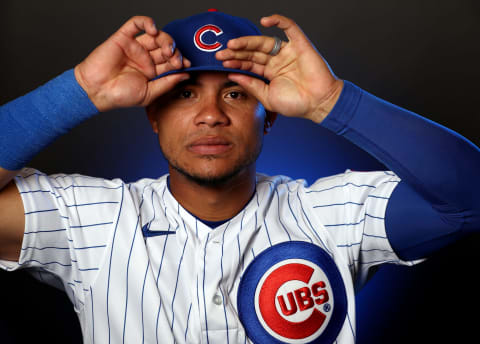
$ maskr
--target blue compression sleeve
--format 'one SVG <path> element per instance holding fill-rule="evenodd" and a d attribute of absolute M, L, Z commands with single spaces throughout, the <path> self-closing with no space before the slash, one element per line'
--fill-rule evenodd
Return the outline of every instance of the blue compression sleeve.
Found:
<path fill-rule="evenodd" d="M 16 99 L 0 107 L 0 153 L 0 166 L 8 170 L 17 170 L 24 166 L 41 150 L 56 139 L 60 135 L 64 134 L 79 123 L 97 113 L 97 109 L 77 82 L 72 69 L 66 72 L 24 96 Z"/>
<path fill-rule="evenodd" d="M 334 108 L 321 125 L 346 138 L 371 154 L 402 178 L 401 182 L 394 191 L 388 205 L 385 222 L 388 238 L 396 253 L 403 259 L 414 259 L 423 257 L 452 242 L 464 233 L 480 229 L 480 198 L 476 191 L 480 190 L 480 149 L 465 138 L 447 128 L 411 112 L 382 100 L 366 92 L 346 80 L 341 96 Z"/>

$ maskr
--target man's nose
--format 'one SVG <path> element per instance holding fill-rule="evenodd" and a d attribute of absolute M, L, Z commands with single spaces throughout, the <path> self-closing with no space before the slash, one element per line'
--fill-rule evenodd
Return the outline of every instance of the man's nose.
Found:
<path fill-rule="evenodd" d="M 228 125 L 230 121 L 228 117 L 225 113 L 220 104 L 218 100 L 212 97 L 203 101 L 195 118 L 195 125 L 206 125 L 210 127 L 221 126 Z"/>

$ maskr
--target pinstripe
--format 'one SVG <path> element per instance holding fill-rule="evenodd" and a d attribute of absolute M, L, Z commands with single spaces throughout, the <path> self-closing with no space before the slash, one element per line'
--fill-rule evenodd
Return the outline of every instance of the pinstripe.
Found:
<path fill-rule="evenodd" d="M 174 304 L 175 299 L 177 290 L 179 277 L 180 275 L 180 271 L 182 264 L 184 256 L 185 250 L 189 237 L 187 231 L 187 237 L 184 244 L 181 257 L 180 256 L 180 261 L 178 265 L 177 275 L 176 280 L 174 293 L 171 306 L 172 312 L 172 320 L 171 329 L 173 329 L 175 319 Z M 185 223 L 183 223 L 184 227 L 185 229 Z"/>
<path fill-rule="evenodd" d="M 365 216 L 368 217 L 377 219 L 384 220 L 384 218 L 382 217 L 374 216 L 366 213 Z"/>
<path fill-rule="evenodd" d="M 221 288 L 220 287 L 220 292 L 222 296 L 222 302 L 225 318 L 226 333 L 227 337 L 227 344 L 229 344 L 229 332 L 228 334 L 229 328 L 228 323 L 226 310 L 225 303 L 225 299 L 224 294 Z"/>
<path fill-rule="evenodd" d="M 198 284 L 198 270 L 197 268 L 196 279 L 196 289 L 197 301 L 197 305 L 198 313 L 200 316 L 200 300 Z"/>
<path fill-rule="evenodd" d="M 91 301 L 91 305 L 92 327 L 92 343 L 95 343 L 95 329 L 94 312 L 94 304 L 93 291 L 91 285 L 90 287 Z"/>
<path fill-rule="evenodd" d="M 206 308 L 205 288 L 205 283 L 206 267 L 205 263 L 206 255 L 206 248 L 208 241 L 210 233 L 208 233 L 205 241 L 204 254 L 204 262 L 203 267 L 204 265 L 203 278 L 203 293 L 204 307 L 205 325 L 206 329 L 207 343 L 209 343 L 208 330 L 208 323 L 206 311 L 207 306 Z"/>
<path fill-rule="evenodd" d="M 299 223 L 292 209 L 290 202 L 290 191 L 289 194 L 287 196 L 287 201 L 289 208 L 290 212 L 292 216 L 295 220 L 297 226 L 304 235 L 309 239 L 312 244 L 313 242 L 313 241 L 311 237 L 303 230 L 299 224 Z"/>
<path fill-rule="evenodd" d="M 364 204 L 365 203 L 360 203 L 352 202 L 348 201 L 350 202 L 339 203 L 335 203 L 323 205 L 316 205 L 312 207 L 315 208 L 328 207 L 335 206 L 343 206 L 349 204 L 363 206 Z"/>
<path fill-rule="evenodd" d="M 284 230 L 288 237 L 290 241 L 292 240 L 290 235 L 287 230 L 284 224 L 282 223 L 280 215 L 280 197 L 277 190 L 275 188 L 275 194 L 277 197 L 278 214 L 277 214 L 279 222 L 281 225 L 283 230 Z"/>
<path fill-rule="evenodd" d="M 34 262 L 39 264 L 42 265 L 46 266 L 47 265 L 56 264 L 65 267 L 69 267 L 73 265 L 71 264 L 66 264 L 55 261 L 47 262 L 44 263 L 34 259 L 32 259 L 18 264 L 20 265 L 24 265 L 28 263 Z"/>
<path fill-rule="evenodd" d="M 299 201 L 300 206 L 309 226 L 318 239 L 321 243 L 323 247 L 328 253 L 331 257 L 332 256 L 332 252 L 329 250 L 327 245 L 326 245 L 313 226 L 308 216 L 305 211 L 302 203 L 300 198 L 298 194 L 298 188 L 297 190 L 297 197 Z"/>
<path fill-rule="evenodd" d="M 107 289 L 107 298 L 106 302 L 107 312 L 108 337 L 108 341 L 110 344 L 111 336 L 110 318 L 109 315 L 109 294 L 110 282 L 111 272 L 112 258 L 115 241 L 116 234 L 118 226 L 122 208 L 123 204 L 124 191 L 124 187 L 122 187 L 122 192 L 121 197 L 120 208 L 117 219 L 114 232 L 111 248 L 108 274 Z"/>
<path fill-rule="evenodd" d="M 168 233 L 165 237 L 164 245 L 163 246 L 162 255 L 157 276 L 156 283 L 157 289 L 158 287 L 158 282 L 160 275 L 162 267 L 165 252 L 166 244 L 169 236 Z M 158 323 L 160 315 L 160 313 L 162 305 L 162 300 L 160 297 L 159 304 L 156 322 L 156 340 L 158 344 Z M 170 229 L 170 224 L 169 227 L 168 229 Z"/>
<path fill-rule="evenodd" d="M 347 314 L 347 317 L 351 332 L 352 332 L 352 335 L 354 339 L 354 343 L 356 341 L 356 337 L 355 332 L 352 326 L 349 314 Z"/>
<path fill-rule="evenodd" d="M 86 203 L 80 204 L 64 205 L 67 207 L 74 207 L 89 206 L 93 205 L 108 204 L 118 204 L 118 202 L 110 201 L 105 201 L 103 202 L 98 202 Z"/>
<path fill-rule="evenodd" d="M 270 246 L 271 248 L 272 244 L 269 233 L 268 229 L 265 218 L 264 221 L 264 225 L 267 235 Z"/>
<path fill-rule="evenodd" d="M 192 303 L 190 303 L 189 310 L 188 312 L 186 324 L 187 324 L 185 331 L 185 335 L 184 338 L 186 342 L 187 332 L 188 334 L 189 321 L 192 307 Z"/>
<path fill-rule="evenodd" d="M 86 185 L 71 185 L 67 187 L 57 186 L 52 187 L 55 189 L 69 190 L 67 189 L 72 188 L 94 188 L 110 190 L 114 190 L 118 189 L 123 188 L 123 185 L 122 185 L 115 187 L 100 186 Z"/>
<path fill-rule="evenodd" d="M 137 222 L 133 231 L 134 233 L 133 238 L 131 242 L 128 260 L 127 259 L 126 276 L 126 287 L 125 306 L 124 317 L 123 336 L 123 342 L 124 344 L 125 340 L 126 322 L 127 320 L 128 302 L 129 294 L 129 269 L 131 258 L 133 248 L 135 240 L 140 219 L 140 215 L 138 215 L 137 220 Z M 142 200 L 139 206 L 140 210 L 142 208 L 143 202 L 144 200 L 142 196 Z"/>
<path fill-rule="evenodd" d="M 25 232 L 24 235 L 34 234 L 43 233 L 48 233 L 55 232 L 66 231 L 66 228 L 61 228 L 63 229 L 47 230 L 43 230 L 35 231 Z"/>
<path fill-rule="evenodd" d="M 224 246 L 224 242 L 225 234 L 230 224 L 230 222 L 229 221 L 226 227 L 223 232 L 222 237 L 221 259 L 221 276 L 220 280 L 223 281 L 224 272 L 223 267 Z M 229 343 L 228 324 L 228 323 L 225 306 L 225 301 L 223 293 L 220 287 L 220 291 L 222 295 L 223 304 L 225 316 L 225 320 L 227 332 L 227 343 Z M 237 236 L 237 242 L 239 246 L 238 238 L 238 234 Z"/>
<path fill-rule="evenodd" d="M 99 223 L 87 225 L 79 225 L 71 226 L 69 227 L 73 229 L 82 228 L 93 227 L 97 226 L 108 225 L 113 224 L 113 222 L 105 222 L 103 223 Z"/>
<path fill-rule="evenodd" d="M 376 188 L 376 186 L 372 185 L 365 184 L 361 184 L 359 185 L 354 183 L 348 182 L 347 183 L 330 187 L 324 189 L 316 190 L 310 190 L 306 191 L 307 194 L 312 193 L 318 193 L 331 190 L 336 188 L 340 188 L 348 186 L 352 186 L 360 188 L 363 187 Z"/>
<path fill-rule="evenodd" d="M 56 211 L 60 210 L 57 208 L 53 208 L 55 209 L 38 210 L 24 213 L 24 215 L 29 215 L 38 213 L 49 212 Z"/>
<path fill-rule="evenodd" d="M 347 226 L 353 226 L 358 225 L 365 221 L 365 217 L 358 222 L 354 223 L 348 223 L 332 224 L 324 224 L 325 227 L 330 227 Z"/>
<path fill-rule="evenodd" d="M 67 247 L 43 247 L 39 248 L 39 247 L 28 246 L 20 249 L 22 250 L 22 251 L 31 249 L 38 250 L 54 249 L 63 250 L 68 250 L 71 248 Z"/>

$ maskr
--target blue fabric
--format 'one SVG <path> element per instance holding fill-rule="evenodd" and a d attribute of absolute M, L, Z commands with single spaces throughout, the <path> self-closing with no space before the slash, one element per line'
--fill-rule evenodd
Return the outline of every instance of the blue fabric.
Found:
<path fill-rule="evenodd" d="M 35 90 L 0 107 L 0 128 L 1 132 L 0 139 L 0 166 L 8 170 L 17 170 L 25 166 L 35 155 L 58 137 L 94 114 L 98 113 L 97 109 L 77 82 L 72 69 L 64 73 Z"/>
<path fill-rule="evenodd" d="M 480 229 L 480 198 L 478 194 L 480 190 L 480 151 L 478 147 L 457 133 L 425 118 L 380 99 L 362 90 L 346 80 L 345 85 L 337 104 L 321 125 L 344 137 L 371 154 L 402 178 L 402 182 L 394 192 L 388 206 L 386 216 L 387 235 L 394 250 L 402 259 L 414 259 L 424 257 L 453 241 L 463 234 Z"/>
<path fill-rule="evenodd" d="M 219 71 L 241 73 L 256 77 L 268 83 L 269 81 L 262 76 L 245 70 L 227 68 L 223 67 L 223 62 L 216 59 L 215 52 L 227 48 L 227 42 L 231 39 L 243 36 L 252 36 L 261 35 L 260 30 L 249 20 L 216 11 L 209 11 L 207 12 L 176 20 L 166 25 L 162 30 L 171 35 L 182 55 L 188 58 L 192 64 L 189 68 L 171 71 L 162 74 L 157 77 L 162 77 L 170 74 L 182 72 L 205 71 Z"/>

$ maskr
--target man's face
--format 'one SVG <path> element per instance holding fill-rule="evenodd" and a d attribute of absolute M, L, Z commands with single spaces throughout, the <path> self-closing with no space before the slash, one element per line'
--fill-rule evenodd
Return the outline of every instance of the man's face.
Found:
<path fill-rule="evenodd" d="M 160 146 L 170 165 L 170 173 L 180 173 L 188 178 L 201 184 L 214 185 L 226 181 L 242 172 L 255 170 L 255 162 L 261 150 L 266 121 L 271 123 L 275 116 L 266 113 L 262 105 L 239 85 L 230 81 L 224 72 L 200 72 L 192 75 L 190 79 L 181 83 L 173 90 L 159 99 L 147 109 L 148 116 L 154 130 L 158 134 Z"/>

